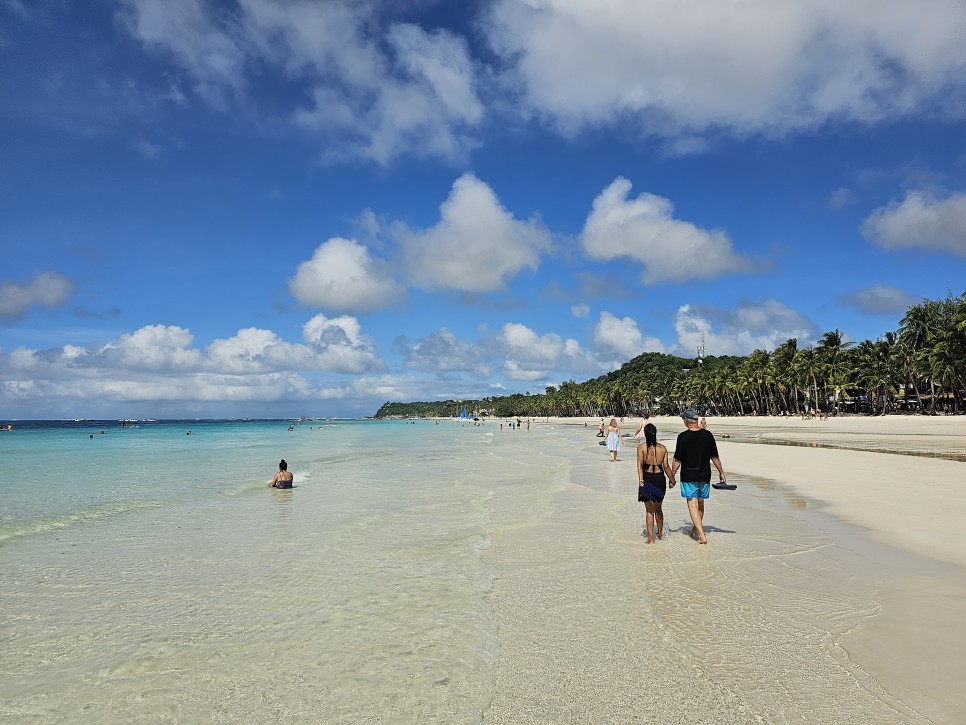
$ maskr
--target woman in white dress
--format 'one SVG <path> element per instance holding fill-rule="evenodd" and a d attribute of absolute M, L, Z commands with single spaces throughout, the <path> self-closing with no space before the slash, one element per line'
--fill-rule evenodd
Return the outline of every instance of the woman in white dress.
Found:
<path fill-rule="evenodd" d="M 617 455 L 621 448 L 620 429 L 615 418 L 612 418 L 608 426 L 606 441 L 606 446 L 611 456 L 611 461 L 617 461 Z"/>

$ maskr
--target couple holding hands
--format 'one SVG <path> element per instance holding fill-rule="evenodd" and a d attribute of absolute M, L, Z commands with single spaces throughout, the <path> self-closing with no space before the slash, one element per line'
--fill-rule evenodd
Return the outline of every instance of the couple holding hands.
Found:
<path fill-rule="evenodd" d="M 648 545 L 654 543 L 655 537 L 662 540 L 664 520 L 662 506 L 667 487 L 673 488 L 676 484 L 675 478 L 680 469 L 681 494 L 687 501 L 692 527 L 690 534 L 700 544 L 707 544 L 707 539 L 703 525 L 705 502 L 710 496 L 711 464 L 718 470 L 719 482 L 715 487 L 733 489 L 737 486 L 727 484 L 714 437 L 705 427 L 699 425 L 699 418 L 694 409 L 688 408 L 680 414 L 687 429 L 678 434 L 672 465 L 668 464 L 668 452 L 665 446 L 657 441 L 657 428 L 645 420 L 642 425 L 644 440 L 637 448 L 637 469 L 639 481 L 638 500 L 644 502 L 646 511 L 645 525 Z"/>

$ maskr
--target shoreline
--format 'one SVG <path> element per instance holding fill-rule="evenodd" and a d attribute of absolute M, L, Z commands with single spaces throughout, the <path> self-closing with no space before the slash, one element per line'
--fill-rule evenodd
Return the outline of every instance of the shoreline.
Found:
<path fill-rule="evenodd" d="M 0 687 L 0 713 L 17 722 L 278 718 L 283 711 L 291 721 L 485 722 L 489 725 L 604 722 L 745 723 L 966 723 L 966 693 L 959 687 L 966 637 L 959 621 L 966 595 L 963 566 L 950 560 L 963 549 L 950 535 L 964 463 L 818 447 L 815 441 L 929 450 L 959 427 L 866 425 L 714 420 L 722 458 L 735 492 L 712 492 L 707 521 L 709 547 L 688 538 L 689 516 L 677 489 L 667 498 L 665 538 L 649 547 L 642 538 L 643 507 L 637 500 L 633 440 L 611 464 L 591 418 L 567 426 L 543 418 L 516 432 L 495 425 L 343 426 L 299 437 L 275 425 L 243 433 L 223 425 L 218 436 L 165 436 L 144 446 L 91 447 L 84 436 L 77 449 L 89 452 L 89 470 L 67 448 L 70 470 L 44 483 L 77 482 L 76 492 L 89 493 L 103 463 L 121 455 L 147 500 L 157 502 L 156 488 L 175 494 L 168 505 L 115 512 L 4 545 L 3 600 L 12 641 L 1 659 L 11 675 Z M 280 446 L 300 478 L 296 493 L 265 490 L 262 465 Z M 809 439 L 801 446 L 755 445 L 756 434 Z M 661 440 L 672 447 L 681 419 L 655 419 Z M 213 471 L 212 484 L 199 492 L 192 475 L 202 461 Z M 313 684 L 324 683 L 330 696 L 315 698 Z M 882 518 L 882 535 L 861 520 Z M 633 433 L 641 419 L 625 419 L 624 431 Z M 289 676 L 264 679 L 281 666 Z M 371 447 L 357 450 L 360 430 Z"/>
<path fill-rule="evenodd" d="M 938 511 L 950 522 L 966 520 L 966 499 L 957 496 L 955 482 L 966 479 L 966 416 L 897 416 L 873 417 L 847 416 L 827 420 L 772 417 L 709 417 L 708 427 L 715 435 L 726 473 L 773 479 L 816 501 L 834 515 L 865 529 L 874 539 L 918 555 L 966 566 L 966 545 L 961 538 L 911 523 L 930 520 Z M 680 418 L 663 416 L 649 419 L 658 429 L 658 437 L 673 451 L 674 438 L 683 428 Z M 561 419 L 540 419 L 540 425 L 598 426 L 599 418 Z M 622 434 L 636 430 L 641 418 L 625 418 Z"/>
<path fill-rule="evenodd" d="M 648 679 L 653 711 L 672 713 L 669 721 L 724 722 L 963 722 L 966 699 L 958 685 L 966 639 L 958 621 L 966 595 L 966 545 L 952 537 L 950 523 L 966 515 L 966 505 L 955 498 L 966 464 L 921 455 L 939 444 L 963 452 L 966 419 L 869 422 L 862 418 L 817 421 L 709 418 L 733 492 L 712 492 L 706 521 L 710 546 L 697 546 L 686 534 L 689 515 L 676 489 L 665 499 L 666 539 L 648 547 L 640 536 L 644 511 L 636 501 L 633 457 L 626 447 L 616 466 L 598 449 L 597 419 L 533 419 L 536 434 L 558 427 L 560 446 L 547 442 L 548 452 L 561 451 L 570 461 L 570 485 L 553 493 L 553 508 L 536 524 L 495 535 L 487 556 L 498 570 L 492 594 L 505 655 L 497 668 L 496 693 L 486 722 L 573 722 L 595 717 L 618 721 L 638 712 L 641 674 Z M 660 439 L 673 450 L 674 437 L 684 428 L 679 418 L 653 418 Z M 755 445 L 755 435 L 799 440 L 803 445 Z M 701 682 L 685 702 L 678 691 L 682 677 Z M 625 419 L 622 433 L 634 432 L 640 419 Z M 592 672 L 610 672 L 603 683 Z M 875 445 L 889 453 L 859 449 Z M 856 448 L 827 447 L 822 441 Z"/>

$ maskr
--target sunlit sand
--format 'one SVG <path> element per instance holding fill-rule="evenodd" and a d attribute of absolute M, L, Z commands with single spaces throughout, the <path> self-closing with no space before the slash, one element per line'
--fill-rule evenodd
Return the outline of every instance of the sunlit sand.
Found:
<path fill-rule="evenodd" d="M 966 507 L 956 491 L 966 478 L 966 463 L 938 458 L 847 450 L 851 446 L 913 454 L 966 455 L 966 418 L 853 418 L 803 421 L 799 419 L 709 419 L 730 482 L 739 484 L 737 491 L 713 491 L 707 512 L 708 547 L 693 542 L 686 507 L 674 489 L 665 500 L 666 539 L 646 547 L 642 533 L 644 511 L 636 501 L 636 479 L 627 447 L 615 467 L 596 440 L 595 419 L 538 419 L 535 435 L 549 428 L 573 442 L 571 484 L 553 493 L 547 516 L 495 536 L 487 557 L 499 572 L 492 596 L 501 638 L 494 700 L 486 722 L 822 722 L 962 722 L 966 717 L 966 698 L 957 684 L 966 672 L 966 638 L 959 623 L 966 598 L 966 547 L 955 534 Z M 652 418 L 670 451 L 682 424 L 678 418 Z M 633 432 L 639 419 L 627 419 L 623 430 Z M 805 445 L 769 445 L 762 440 Z"/>

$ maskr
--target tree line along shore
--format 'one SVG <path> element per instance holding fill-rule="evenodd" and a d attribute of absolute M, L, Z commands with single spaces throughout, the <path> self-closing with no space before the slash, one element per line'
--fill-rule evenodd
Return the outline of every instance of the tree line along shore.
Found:
<path fill-rule="evenodd" d="M 849 342 L 838 328 L 823 334 L 814 346 L 800 347 L 796 338 L 789 339 L 770 352 L 757 349 L 747 356 L 714 356 L 687 358 L 661 353 L 644 353 L 623 364 L 619 369 L 580 384 L 570 379 L 541 393 L 523 393 L 472 400 L 455 400 L 424 402 L 387 402 L 376 411 L 375 418 L 458 417 L 465 411 L 472 416 L 508 417 L 517 416 L 599 417 L 604 416 L 673 415 L 690 406 L 707 415 L 794 415 L 802 412 L 882 414 L 901 412 L 934 414 L 966 412 L 966 291 L 956 296 L 923 301 L 908 308 L 895 331 L 887 332 L 874 341 Z"/>

